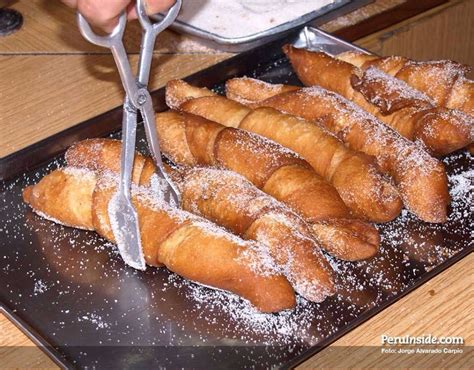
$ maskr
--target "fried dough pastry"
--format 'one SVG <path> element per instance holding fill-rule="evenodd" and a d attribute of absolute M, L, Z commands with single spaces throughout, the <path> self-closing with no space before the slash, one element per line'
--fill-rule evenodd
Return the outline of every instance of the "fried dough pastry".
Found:
<path fill-rule="evenodd" d="M 253 133 L 223 126 L 219 124 L 191 114 L 171 111 L 157 114 L 156 122 L 163 152 L 174 162 L 186 166 L 207 165 L 232 170 L 243 176 L 261 190 L 289 206 L 309 224 L 316 239 L 327 252 L 342 259 L 355 260 L 370 258 L 377 253 L 380 237 L 375 227 L 361 220 L 353 219 L 349 210 L 343 203 L 335 189 L 316 174 L 307 163 L 292 152 L 275 143 Z"/>
<path fill-rule="evenodd" d="M 377 222 L 386 222 L 395 218 L 400 212 L 402 203 L 396 188 L 379 173 L 372 158 L 362 153 L 354 151 L 348 148 L 338 139 L 321 126 L 290 115 L 284 114 L 272 108 L 260 108 L 253 110 L 241 104 L 217 95 L 208 90 L 196 88 L 182 81 L 170 81 L 167 85 L 167 102 L 171 107 L 195 114 L 231 127 L 236 127 L 259 134 L 275 141 L 299 154 L 311 165 L 315 172 L 335 187 L 346 204 L 356 216 Z"/>
<path fill-rule="evenodd" d="M 286 278 L 279 274 L 262 254 L 263 245 L 254 242 L 244 241 L 203 219 L 167 205 L 158 195 L 142 187 L 133 186 L 133 202 L 138 214 L 143 251 L 147 264 L 154 266 L 164 265 L 170 270 L 192 281 L 232 292 L 248 300 L 261 312 L 276 312 L 294 307 L 296 302 L 293 290 Z M 26 188 L 23 193 L 24 200 L 39 215 L 64 225 L 83 229 L 94 230 L 103 237 L 114 242 L 114 238 L 108 213 L 109 204 L 115 200 L 117 178 L 105 176 L 100 178 L 92 171 L 74 168 L 66 168 L 57 170 L 47 175 L 37 184 Z"/>
<path fill-rule="evenodd" d="M 320 302 L 334 292 L 331 273 L 332 269 L 321 252 L 306 223 L 286 206 L 256 188 L 242 176 L 230 171 L 205 167 L 189 168 L 184 167 L 176 168 L 167 167 L 167 171 L 179 188 L 182 198 L 182 209 L 203 217 L 219 225 L 248 240 L 254 240 L 269 247 L 268 251 L 278 267 L 288 279 L 297 293 L 311 301 Z M 70 166 L 85 168 L 99 172 L 108 171 L 119 172 L 121 141 L 109 139 L 93 139 L 80 142 L 70 147 L 66 153 L 66 160 Z M 136 152 L 133 173 L 135 183 L 154 188 L 158 185 L 157 181 L 158 177 L 154 175 L 154 165 L 151 159 Z"/>
<path fill-rule="evenodd" d="M 399 56 L 380 57 L 356 52 L 346 52 L 335 56 L 340 60 L 350 63 L 362 69 L 366 69 L 372 66 L 377 68 L 390 75 L 404 81 L 412 87 L 424 93 L 434 100 L 437 105 L 453 109 L 458 109 L 474 117 L 474 82 L 465 76 L 471 70 L 468 66 L 448 60 L 430 61 L 417 61 Z"/>
<path fill-rule="evenodd" d="M 446 222 L 449 199 L 447 177 L 443 164 L 431 156 L 418 145 L 408 140 L 351 102 L 336 94 L 317 86 L 302 88 L 294 86 L 268 84 L 258 80 L 246 78 L 235 78 L 226 83 L 226 92 L 228 96 L 251 107 L 271 107 L 287 113 L 295 115 L 311 121 L 317 121 L 344 141 L 351 149 L 361 151 L 376 158 L 379 168 L 394 179 L 406 207 L 425 222 Z"/>
<path fill-rule="evenodd" d="M 351 64 L 335 58 L 321 52 L 314 52 L 285 45 L 283 49 L 301 81 L 308 86 L 317 85 L 333 91 L 358 104 L 365 110 L 372 114 L 410 140 L 422 143 L 431 154 L 438 156 L 445 155 L 471 144 L 474 137 L 474 118 L 461 111 L 436 106 L 435 102 L 429 97 L 400 80 L 389 75 L 374 67 L 370 67 L 364 71 Z"/>

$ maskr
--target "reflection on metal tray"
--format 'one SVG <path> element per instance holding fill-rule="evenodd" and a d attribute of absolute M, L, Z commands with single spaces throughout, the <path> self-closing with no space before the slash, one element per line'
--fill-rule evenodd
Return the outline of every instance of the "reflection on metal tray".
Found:
<path fill-rule="evenodd" d="M 231 52 L 242 52 L 259 46 L 274 39 L 280 38 L 292 31 L 303 25 L 311 23 L 311 25 L 316 26 L 320 25 L 372 2 L 374 0 L 335 0 L 333 2 L 293 20 L 272 28 L 247 36 L 231 38 L 201 29 L 183 21 L 177 20 L 170 27 L 176 31 L 197 37 L 203 43 L 213 48 Z"/>
<path fill-rule="evenodd" d="M 370 53 L 364 49 L 344 41 L 324 32 L 312 27 L 304 27 L 302 31 L 298 35 L 297 39 L 293 43 L 293 45 L 300 48 L 304 48 L 315 51 L 323 51 L 329 54 L 334 55 L 347 51 L 359 51 L 368 54 Z"/>
<path fill-rule="evenodd" d="M 109 367 L 153 367 L 160 366 L 209 368 L 289 367 L 307 358 L 469 253 L 473 247 L 466 244 L 474 222 L 465 217 L 473 198 L 468 186 L 472 157 L 467 153 L 455 153 L 444 160 L 448 172 L 453 203 L 448 222 L 443 225 L 423 223 L 406 212 L 394 221 L 379 226 L 383 241 L 380 254 L 372 260 L 352 263 L 329 259 L 337 273 L 337 295 L 317 305 L 298 298 L 298 306 L 294 311 L 268 315 L 256 314 L 248 304 L 236 297 L 190 283 L 164 269 L 148 268 L 146 272 L 135 271 L 125 266 L 111 245 L 93 233 L 60 226 L 35 215 L 21 200 L 21 191 L 26 185 L 37 182 L 41 177 L 63 163 L 60 149 L 82 138 L 109 134 L 112 129 L 120 127 L 120 107 L 81 125 L 12 155 L 9 164 L 42 165 L 0 185 L 0 214 L 2 257 L 0 264 L 0 298 L 4 309 L 29 334 L 48 347 L 49 352 L 65 365 Z M 277 83 L 299 83 L 280 49 L 287 42 L 302 43 L 310 33 L 312 46 L 334 52 L 355 49 L 317 30 L 309 29 L 306 33 L 300 32 L 230 59 L 187 78 L 193 84 L 220 89 L 229 77 L 246 75 Z M 164 92 L 162 88 L 153 94 L 157 111 L 165 110 Z M 101 123 L 111 121 L 116 125 L 97 130 Z M 143 145 L 144 131 L 140 126 L 141 141 Z"/>

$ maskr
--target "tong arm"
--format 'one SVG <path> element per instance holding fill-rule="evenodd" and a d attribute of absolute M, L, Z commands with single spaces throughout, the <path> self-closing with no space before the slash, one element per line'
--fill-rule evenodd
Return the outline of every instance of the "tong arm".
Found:
<path fill-rule="evenodd" d="M 132 180 L 132 173 L 134 160 L 136 139 L 137 119 L 137 111 L 129 102 L 128 98 L 126 98 L 124 104 L 122 123 L 122 136 L 121 161 L 120 191 L 127 199 L 131 199 L 131 191 L 130 191 Z"/>
<path fill-rule="evenodd" d="M 144 0 L 137 0 L 137 16 L 144 31 L 141 46 L 138 71 L 138 81 L 143 87 L 148 85 L 151 66 L 151 62 L 155 45 L 156 37 L 176 19 L 182 4 L 182 0 L 177 0 L 174 5 L 170 8 L 165 16 L 162 20 L 155 22 L 151 22 L 150 18 L 146 13 L 145 3 Z"/>
<path fill-rule="evenodd" d="M 143 119 L 148 146 L 156 167 L 156 174 L 163 180 L 162 185 L 167 186 L 169 191 L 162 191 L 166 198 L 165 199 L 170 205 L 179 207 L 181 203 L 181 197 L 179 191 L 164 169 L 161 156 L 161 152 L 158 135 L 156 130 L 155 113 L 152 102 L 152 98 L 147 90 L 143 88 L 145 96 L 147 97 L 143 103 L 139 108 Z"/>
<path fill-rule="evenodd" d="M 94 44 L 110 49 L 112 53 L 120 75 L 122 83 L 128 97 L 132 104 L 138 107 L 138 89 L 135 77 L 129 63 L 127 54 L 123 44 L 122 38 L 125 30 L 127 19 L 125 12 L 122 12 L 119 18 L 119 22 L 115 27 L 110 34 L 103 36 L 97 35 L 92 29 L 90 25 L 84 17 L 78 11 L 77 18 L 81 34 L 85 39 Z"/>

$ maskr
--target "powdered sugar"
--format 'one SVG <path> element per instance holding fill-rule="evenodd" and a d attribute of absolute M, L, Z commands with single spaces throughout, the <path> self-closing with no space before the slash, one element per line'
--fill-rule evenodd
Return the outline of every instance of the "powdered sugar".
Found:
<path fill-rule="evenodd" d="M 271 84 L 261 80 L 251 78 L 244 76 L 244 77 L 233 79 L 226 82 L 226 91 L 227 97 L 242 104 L 246 105 L 254 103 L 255 101 L 253 94 L 257 93 L 259 99 L 265 99 L 285 91 L 285 85 L 281 84 Z M 258 87 L 257 92 L 251 85 L 257 85 Z M 245 86 L 245 83 L 250 83 L 249 87 Z"/>
<path fill-rule="evenodd" d="M 408 196 L 411 191 L 411 185 L 415 178 L 422 176 L 429 177 L 442 170 L 439 161 L 432 157 L 420 146 L 404 138 L 395 131 L 353 103 L 334 93 L 317 86 L 300 89 L 292 93 L 286 94 L 279 104 L 278 98 L 267 100 L 270 106 L 284 110 L 288 107 L 287 113 L 300 115 L 313 121 L 317 119 L 330 130 L 345 142 L 350 147 L 355 150 L 360 150 L 375 157 L 380 168 L 386 173 L 391 175 L 398 181 L 405 204 L 414 211 L 419 212 L 416 206 Z M 286 104 L 285 99 L 291 99 L 294 104 Z M 260 105 L 267 105 L 266 101 L 262 101 Z M 346 199 L 352 194 L 345 193 Z M 445 204 L 440 204 L 441 209 L 445 208 Z"/>
<path fill-rule="evenodd" d="M 296 158 L 302 160 L 301 156 L 290 149 L 266 137 L 264 137 L 257 133 L 240 130 L 235 132 L 236 138 L 235 143 L 240 147 L 242 151 L 249 151 L 257 156 L 262 156 L 266 158 L 270 158 L 273 164 L 278 164 L 282 157 Z"/>
<path fill-rule="evenodd" d="M 286 275 L 292 284 L 298 292 L 309 299 L 323 299 L 329 293 L 318 281 L 313 279 L 309 281 L 302 272 L 310 262 L 296 259 L 297 249 L 303 244 L 314 250 L 314 256 L 318 259 L 324 259 L 311 235 L 310 231 L 304 222 L 285 206 L 256 188 L 240 175 L 230 171 L 208 168 L 195 168 L 182 170 L 182 181 L 178 182 L 185 199 L 183 204 L 186 209 L 222 224 L 235 233 L 246 235 L 250 227 L 254 229 L 252 238 L 256 240 L 265 247 L 257 250 L 266 265 L 273 265 L 277 268 L 277 272 Z M 239 215 L 233 217 L 222 211 L 217 215 L 213 210 L 226 208 L 231 215 Z M 248 220 L 248 225 L 246 229 L 240 229 L 240 223 Z M 275 233 L 273 229 L 282 229 L 287 232 L 281 234 Z M 312 268 L 316 269 L 321 268 L 316 259 Z M 217 203 L 211 206 L 206 202 L 213 202 L 215 199 Z"/>
<path fill-rule="evenodd" d="M 460 110 L 454 109 L 439 109 L 435 112 L 440 118 L 453 125 L 458 127 L 461 132 L 466 131 L 469 138 L 472 142 L 474 139 L 474 117 Z"/>
<path fill-rule="evenodd" d="M 256 273 L 261 276 L 270 276 L 280 274 L 282 274 L 282 272 L 278 265 L 276 264 L 267 244 L 252 242 L 249 241 L 245 246 L 245 249 L 243 249 L 236 260 L 237 261 L 244 266 L 250 267 L 250 269 Z"/>
<path fill-rule="evenodd" d="M 463 77 L 459 77 L 454 84 L 450 95 L 448 100 L 445 104 L 446 107 L 454 109 L 460 109 L 472 116 L 474 116 L 474 108 L 466 107 L 466 103 L 469 103 L 470 99 L 469 94 L 465 90 L 473 89 L 474 81 Z"/>
<path fill-rule="evenodd" d="M 70 167 L 65 167 L 61 169 L 65 174 L 72 176 L 78 179 L 84 179 L 88 181 L 94 181 L 96 180 L 96 176 L 94 172 L 88 169 L 78 167 L 74 167 L 72 166 Z"/>
<path fill-rule="evenodd" d="M 223 315 L 228 318 L 234 327 L 234 332 L 239 333 L 236 339 L 250 343 L 257 341 L 263 344 L 270 344 L 277 345 L 290 344 L 294 339 L 297 332 L 300 337 L 300 341 L 317 342 L 314 324 L 315 317 L 308 309 L 312 304 L 301 297 L 297 297 L 297 307 L 293 310 L 283 311 L 277 314 L 263 314 L 259 312 L 248 302 L 239 298 L 235 295 L 227 292 L 208 289 L 200 285 L 190 284 L 170 275 L 169 280 L 173 285 L 184 291 L 195 302 L 195 306 L 190 310 L 189 314 L 196 314 L 214 330 L 219 332 L 226 329 L 220 325 L 228 321 L 217 318 Z M 210 315 L 203 316 L 198 313 L 205 307 L 211 311 Z M 229 335 L 232 338 L 236 335 Z"/>
<path fill-rule="evenodd" d="M 410 79 L 414 77 L 414 82 L 418 79 L 422 81 L 424 93 L 425 93 L 436 101 L 437 104 L 442 104 L 448 94 L 447 93 L 454 85 L 458 79 L 462 79 L 467 70 L 459 64 L 451 61 L 443 60 L 439 61 L 425 61 L 421 62 L 409 61 L 407 63 L 407 67 L 409 71 L 406 82 L 411 84 Z M 397 77 L 404 77 L 402 76 L 394 75 Z"/>
<path fill-rule="evenodd" d="M 450 194 L 452 198 L 451 206 L 452 210 L 450 217 L 453 220 L 460 221 L 465 219 L 470 220 L 470 226 L 471 240 L 465 242 L 472 244 L 472 231 L 474 227 L 472 219 L 473 219 L 474 189 L 474 170 L 469 169 L 469 170 L 453 174 L 449 176 L 450 188 Z"/>
<path fill-rule="evenodd" d="M 100 139 L 87 139 L 70 147 L 66 153 L 65 158 L 69 166 L 63 170 L 74 172 L 79 176 L 81 175 L 81 171 L 87 170 L 94 171 L 100 171 L 104 168 L 101 167 L 102 164 L 100 160 L 102 156 L 104 148 L 104 142 Z M 119 143 L 119 140 L 109 140 L 112 142 Z M 81 146 L 78 151 L 77 146 Z"/>
<path fill-rule="evenodd" d="M 415 89 L 410 86 L 405 82 L 399 79 L 393 77 L 385 73 L 379 69 L 374 67 L 370 67 L 366 69 L 363 76 L 363 80 L 370 84 L 376 82 L 383 83 L 384 89 L 384 94 L 391 96 L 396 96 L 397 98 L 415 101 L 421 101 L 429 104 L 435 107 L 435 102 L 429 97 L 425 94 Z M 390 101 L 387 102 L 390 104 Z"/>
<path fill-rule="evenodd" d="M 85 228 L 79 225 L 70 225 L 51 216 L 41 211 L 34 208 L 33 207 L 33 211 L 38 215 L 41 217 L 53 222 L 64 226 L 71 227 L 83 230 L 93 230 L 91 229 Z"/>
<path fill-rule="evenodd" d="M 244 245 L 245 243 L 239 238 L 231 234 L 227 233 L 224 229 L 220 228 L 214 224 L 183 210 L 172 206 L 164 200 L 163 195 L 159 192 L 153 191 L 149 188 L 132 184 L 131 191 L 133 197 L 137 199 L 137 201 L 155 211 L 164 211 L 178 223 L 190 223 L 201 226 L 206 232 L 224 237 L 239 245 Z M 116 188 L 118 181 L 117 175 L 110 172 L 103 174 L 103 180 L 98 184 L 106 189 L 109 188 Z"/>
<path fill-rule="evenodd" d="M 104 320 L 101 316 L 95 313 L 89 313 L 84 315 L 77 318 L 77 321 L 81 323 L 84 322 L 89 322 L 94 325 L 95 325 L 96 330 L 102 329 L 106 329 L 110 327 L 110 324 L 105 321 Z"/>
<path fill-rule="evenodd" d="M 41 280 L 37 280 L 34 285 L 34 295 L 40 294 L 46 292 L 48 289 L 48 285 L 40 279 Z"/>
<path fill-rule="evenodd" d="M 160 197 L 160 201 L 168 203 L 172 208 L 176 208 L 180 206 L 175 199 L 171 194 L 171 186 L 169 182 L 170 180 L 164 178 L 155 173 L 150 177 L 150 183 L 149 187 L 152 189 L 156 196 Z"/>
<path fill-rule="evenodd" d="M 196 195 L 192 207 L 195 211 L 199 212 L 196 204 L 202 197 L 206 198 L 216 196 L 218 192 L 227 201 L 239 211 L 244 213 L 249 217 L 256 217 L 263 209 L 278 209 L 284 212 L 291 212 L 290 209 L 265 193 L 258 189 L 245 178 L 238 173 L 228 170 L 206 167 L 197 167 L 195 168 L 183 170 L 183 175 L 184 179 L 181 185 L 184 189 L 192 190 Z M 226 189 L 225 195 L 221 190 Z"/>
<path fill-rule="evenodd" d="M 467 204 L 470 204 L 473 196 L 474 186 L 474 170 L 470 170 L 460 174 L 450 176 L 450 181 L 452 184 L 450 191 L 450 195 L 455 199 L 461 199 L 465 200 Z"/>

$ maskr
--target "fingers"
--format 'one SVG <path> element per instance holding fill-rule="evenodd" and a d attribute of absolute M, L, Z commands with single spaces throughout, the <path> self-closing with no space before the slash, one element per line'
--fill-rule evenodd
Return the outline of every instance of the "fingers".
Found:
<path fill-rule="evenodd" d="M 62 0 L 65 4 L 77 9 L 89 22 L 93 26 L 100 28 L 106 32 L 111 32 L 118 22 L 118 19 L 121 13 L 131 2 L 131 0 Z"/>
<path fill-rule="evenodd" d="M 94 26 L 100 28 L 106 32 L 111 32 L 118 22 L 119 17 L 122 11 L 126 9 L 129 19 L 136 19 L 137 15 L 135 1 L 131 0 L 60 0 L 69 7 L 76 9 Z M 171 7 L 175 2 L 175 0 L 145 0 L 145 6 L 148 14 L 154 14 L 165 11 Z"/>
<path fill-rule="evenodd" d="M 62 2 L 66 5 L 72 8 L 77 8 L 77 0 L 59 0 Z"/>
<path fill-rule="evenodd" d="M 150 15 L 156 14 L 168 10 L 175 2 L 175 0 L 145 0 L 145 5 L 147 14 Z M 128 15 L 129 20 L 130 19 L 137 19 L 136 5 L 133 2 L 129 8 Z"/>

